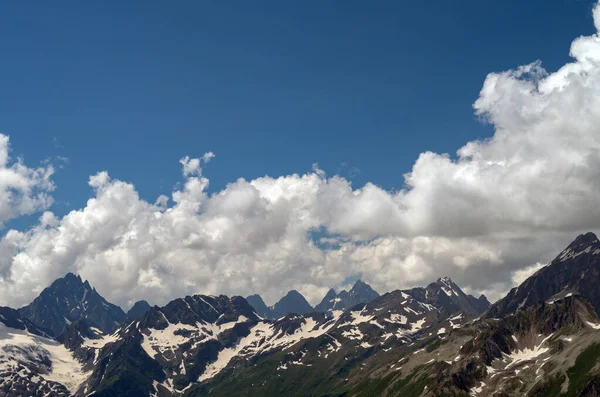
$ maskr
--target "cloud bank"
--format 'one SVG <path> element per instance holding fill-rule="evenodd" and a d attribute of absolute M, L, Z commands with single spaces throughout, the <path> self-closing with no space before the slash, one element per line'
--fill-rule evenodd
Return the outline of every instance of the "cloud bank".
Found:
<path fill-rule="evenodd" d="M 504 72 L 488 74 L 474 108 L 475 114 L 495 127 L 493 138 L 465 143 L 454 155 L 423 152 L 400 183 L 402 191 L 387 191 L 370 183 L 356 189 L 345 177 L 327 175 L 317 167 L 308 174 L 238 180 L 211 194 L 202 168 L 215 156 L 209 152 L 198 158 L 181 158 L 183 183 L 169 196 L 160 196 L 153 204 L 140 198 L 133 184 L 111 178 L 107 172 L 101 172 L 88 179 L 95 196 L 85 206 L 58 219 L 52 212 L 43 212 L 37 225 L 26 231 L 8 230 L 0 242 L 0 304 L 17 306 L 26 304 L 49 283 L 69 271 L 78 272 L 110 300 L 127 307 L 139 298 L 160 304 L 176 297 L 194 293 L 247 295 L 259 291 L 270 303 L 294 287 L 306 295 L 312 303 L 318 302 L 330 286 L 338 285 L 351 276 L 359 275 L 379 291 L 424 284 L 446 274 L 471 293 L 484 292 L 494 299 L 555 255 L 581 231 L 596 230 L 600 224 L 600 34 L 575 39 L 569 52 L 574 61 L 550 74 L 539 61 Z M 29 169 L 20 161 L 9 163 L 7 137 L 0 138 L 0 222 L 47 208 L 51 205 L 52 167 Z M 595 28 L 600 31 L 600 5 L 593 9 Z M 327 234 L 321 241 L 314 238 L 316 231 Z"/>
<path fill-rule="evenodd" d="M 24 164 L 23 159 L 19 158 L 14 162 L 10 157 L 9 137 L 0 134 L 0 226 L 2 226 L 8 221 L 23 215 L 29 215 L 49 207 L 52 203 L 51 193 L 55 187 L 51 178 L 54 172 L 54 168 L 50 165 L 46 165 L 38 168 L 29 168 Z"/>

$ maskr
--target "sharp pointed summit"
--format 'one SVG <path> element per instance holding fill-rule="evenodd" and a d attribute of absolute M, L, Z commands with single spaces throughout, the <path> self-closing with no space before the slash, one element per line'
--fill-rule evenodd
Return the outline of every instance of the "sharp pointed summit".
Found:
<path fill-rule="evenodd" d="M 86 319 L 90 325 L 98 328 L 106 333 L 110 333 L 121 323 L 126 320 L 126 315 L 121 308 L 106 301 L 87 281 L 83 282 L 79 275 L 68 273 L 62 278 L 57 279 L 30 304 L 18 310 L 20 315 L 28 319 L 37 326 L 48 329 L 56 336 L 60 335 L 71 322 Z"/>
<path fill-rule="evenodd" d="M 326 295 L 323 298 L 319 304 L 315 306 L 315 311 L 320 312 L 325 312 L 331 309 L 335 309 L 337 303 L 339 303 L 340 299 L 337 299 L 337 294 L 333 288 L 330 288 Z"/>
<path fill-rule="evenodd" d="M 366 303 L 371 301 L 379 297 L 379 294 L 375 291 L 366 283 L 359 279 L 355 283 L 351 290 L 348 292 L 348 296 L 346 299 L 346 303 L 347 307 L 351 307 L 362 303 Z"/>

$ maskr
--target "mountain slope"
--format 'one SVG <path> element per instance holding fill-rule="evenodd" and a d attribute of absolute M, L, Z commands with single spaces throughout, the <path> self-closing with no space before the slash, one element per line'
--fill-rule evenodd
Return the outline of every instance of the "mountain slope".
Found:
<path fill-rule="evenodd" d="M 538 271 L 526 280 L 518 287 L 513 289 L 502 299 L 494 304 L 486 314 L 486 317 L 501 317 L 513 312 L 520 308 L 527 307 L 543 302 L 564 297 L 570 294 L 578 294 L 588 299 L 594 307 L 597 313 L 600 313 L 600 291 L 598 287 L 600 279 L 600 242 L 593 233 L 586 233 L 579 236 L 549 264 Z"/>
<path fill-rule="evenodd" d="M 335 390 L 343 395 L 351 379 L 360 377 L 386 363 L 390 364 L 415 351 L 435 343 L 443 336 L 467 323 L 473 316 L 459 312 L 447 315 L 441 310 L 404 291 L 396 291 L 386 294 L 366 304 L 358 305 L 346 311 L 332 311 L 329 322 L 315 318 L 319 313 L 293 317 L 293 321 L 302 325 L 290 335 L 304 335 L 293 343 L 274 350 L 237 361 L 235 366 L 229 366 L 214 376 L 190 388 L 188 396 L 201 396 L 209 394 L 216 396 L 275 396 L 338 395 L 331 391 Z M 278 335 L 276 330 L 270 330 L 272 334 Z"/>
<path fill-rule="evenodd" d="M 235 349 L 238 340 L 249 335 L 250 330 L 259 320 L 251 306 L 241 297 L 228 298 L 224 296 L 217 297 L 197 295 L 172 301 L 163 308 L 153 307 L 138 321 L 123 327 L 114 334 L 103 338 L 103 342 L 98 344 L 101 348 L 95 353 L 97 364 L 87 383 L 88 389 L 96 391 L 97 396 L 128 395 L 148 395 L 152 393 L 170 393 L 169 390 L 182 390 L 206 371 L 219 371 L 219 364 L 209 365 L 219 358 L 219 354 L 229 355 L 229 349 Z M 131 367 L 130 362 L 136 362 L 135 366 Z"/>
<path fill-rule="evenodd" d="M 408 395 L 415 396 L 526 396 L 593 395 L 580 393 L 584 388 L 593 386 L 600 372 L 593 367 L 600 357 L 600 321 L 588 302 L 578 297 L 570 297 L 550 305 L 541 303 L 501 319 L 491 319 L 479 321 L 452 332 L 437 345 L 404 357 L 400 362 L 401 368 L 395 371 L 393 366 L 384 369 L 352 386 L 347 396 L 369 395 L 364 391 L 378 389 L 377 395 L 384 396 Z"/>
<path fill-rule="evenodd" d="M 0 391 L 9 396 L 28 396 L 38 390 L 46 396 L 110 396 L 155 396 L 159 397 L 192 396 L 340 396 L 512 396 L 535 395 L 540 390 L 547 394 L 556 388 L 579 395 L 591 395 L 600 377 L 594 365 L 600 356 L 600 320 L 592 307 L 584 298 L 573 296 L 523 309 L 499 319 L 474 320 L 475 314 L 466 312 L 458 305 L 435 296 L 457 297 L 463 292 L 449 280 L 441 279 L 427 287 L 388 293 L 366 304 L 358 305 L 346 311 L 301 315 L 289 314 L 275 321 L 261 320 L 245 299 L 197 295 L 175 300 L 161 308 L 153 307 L 139 320 L 124 324 L 112 334 L 105 334 L 84 319 L 69 324 L 57 342 L 43 336 L 43 332 L 13 310 L 0 307 L 0 365 Z M 19 327 L 8 330 L 7 324 Z"/>
<path fill-rule="evenodd" d="M 374 313 L 383 311 L 381 306 L 363 309 L 359 312 L 347 312 L 324 334 L 311 339 L 304 339 L 284 351 L 257 358 L 246 365 L 226 368 L 212 380 L 191 387 L 185 396 L 307 396 L 481 396 L 560 396 L 562 390 L 568 395 L 585 396 L 596 387 L 600 376 L 600 369 L 595 366 L 600 358 L 600 320 L 587 301 L 575 296 L 558 301 L 551 305 L 541 303 L 501 319 L 492 319 L 461 323 L 452 329 L 440 328 L 442 318 L 435 318 L 435 311 L 423 313 L 425 322 L 418 321 L 420 328 L 404 333 L 400 339 L 374 338 L 375 332 L 367 327 L 376 323 L 383 325 L 383 321 Z M 357 330 L 363 334 L 360 344 L 348 344 L 343 335 L 358 334 Z M 390 303 L 397 299 L 388 295 L 385 300 Z M 356 324 L 347 329 L 348 319 Z"/>
<path fill-rule="evenodd" d="M 327 316 L 323 313 L 285 315 L 275 321 L 263 320 L 257 316 L 254 309 L 242 297 L 215 297 L 198 295 L 175 300 L 161 308 L 153 307 L 138 321 L 123 326 L 113 334 L 92 339 L 89 332 L 72 331 L 69 344 L 78 357 L 94 357 L 94 369 L 84 386 L 89 390 L 94 390 L 97 396 L 122 395 L 155 395 L 160 396 L 201 395 L 234 389 L 248 390 L 252 384 L 232 385 L 228 380 L 232 371 L 250 376 L 243 380 L 250 382 L 272 374 L 285 375 L 294 373 L 295 369 L 306 367 L 313 384 L 330 385 L 321 378 L 335 368 L 344 372 L 347 366 L 359 371 L 360 360 L 382 353 L 412 351 L 415 341 L 422 339 L 430 343 L 454 328 L 458 328 L 469 319 L 468 315 L 458 313 L 448 316 L 442 311 L 400 290 L 378 298 L 370 303 L 356 306 L 346 312 L 336 311 Z M 336 382 L 344 380 L 337 375 L 330 379 Z M 285 387 L 275 395 L 286 393 Z M 98 346 L 95 351 L 90 351 L 90 346 Z"/>
<path fill-rule="evenodd" d="M 40 295 L 30 304 L 20 309 L 19 314 L 38 326 L 50 330 L 54 336 L 60 335 L 69 323 L 85 318 L 90 324 L 106 333 L 112 332 L 121 323 L 126 320 L 126 315 L 121 308 L 106 301 L 87 281 L 83 282 L 78 275 L 69 273 L 63 278 L 58 279 L 49 287 L 44 289 Z"/>
<path fill-rule="evenodd" d="M 13 397 L 48 396 L 68 396 L 75 392 L 88 375 L 84 370 L 82 364 L 74 358 L 68 349 L 50 337 L 26 319 L 22 318 L 16 310 L 0 306 L 0 395 Z"/>

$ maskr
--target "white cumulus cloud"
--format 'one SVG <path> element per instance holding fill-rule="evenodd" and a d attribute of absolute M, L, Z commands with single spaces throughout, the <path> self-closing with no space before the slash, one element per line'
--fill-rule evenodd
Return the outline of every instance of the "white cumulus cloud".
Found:
<path fill-rule="evenodd" d="M 10 220 L 23 215 L 28 215 L 47 208 L 52 204 L 52 198 L 51 193 L 55 188 L 52 178 L 55 169 L 49 164 L 35 168 L 31 168 L 27 166 L 22 158 L 11 159 L 10 153 L 9 137 L 5 135 L 0 134 L 0 226 Z"/>

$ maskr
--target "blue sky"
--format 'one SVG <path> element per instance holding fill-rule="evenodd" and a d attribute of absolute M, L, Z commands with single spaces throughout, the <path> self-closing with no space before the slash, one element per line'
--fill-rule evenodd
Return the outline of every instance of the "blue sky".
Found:
<path fill-rule="evenodd" d="M 420 2 L 176 2 L 114 2 L 8 3 L 0 11 L 0 224 L 0 304 L 27 304 L 40 290 L 68 272 L 78 273 L 112 301 L 128 308 L 138 298 L 162 304 L 183 294 L 261 294 L 269 305 L 294 288 L 316 304 L 330 287 L 340 287 L 359 276 L 379 292 L 423 285 L 447 275 L 468 292 L 496 299 L 549 261 L 581 232 L 600 231 L 600 133 L 600 4 L 589 1 L 442 1 Z M 168 206 L 153 204 L 161 194 L 171 198 Z M 8 146 L 13 160 L 22 155 L 25 162 L 4 162 Z M 48 179 L 48 161 L 60 167 Z"/>
<path fill-rule="evenodd" d="M 471 107 L 487 74 L 541 59 L 549 71 L 566 62 L 571 39 L 592 32 L 590 1 L 535 1 L 526 1 L 340 2 L 178 2 L 177 7 L 163 2 L 66 2 L 62 4 L 10 2 L 0 12 L 0 51 L 4 54 L 0 67 L 0 132 L 10 136 L 14 155 L 23 155 L 30 165 L 50 156 L 65 156 L 70 162 L 56 174 L 55 213 L 83 206 L 92 193 L 86 183 L 90 174 L 107 169 L 112 176 L 134 183 L 141 195 L 151 201 L 160 194 L 168 194 L 181 178 L 179 160 L 183 155 L 198 156 L 209 150 L 218 155 L 205 170 L 213 191 L 240 177 L 250 179 L 267 174 L 272 176 L 307 172 L 315 162 L 328 173 L 352 177 L 356 187 L 369 180 L 387 189 L 398 189 L 420 152 L 427 150 L 452 154 L 468 140 L 492 135 L 492 129 L 476 120 Z"/>

